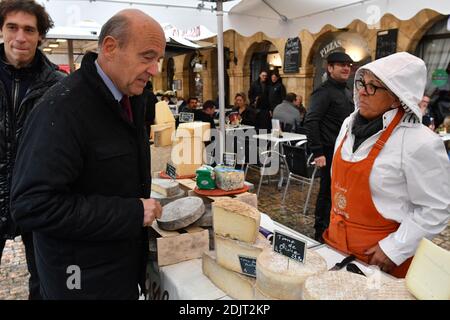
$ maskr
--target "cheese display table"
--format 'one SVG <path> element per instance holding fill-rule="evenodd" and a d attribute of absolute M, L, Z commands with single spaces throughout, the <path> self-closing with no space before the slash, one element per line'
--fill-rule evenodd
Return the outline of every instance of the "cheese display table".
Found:
<path fill-rule="evenodd" d="M 202 258 L 180 262 L 176 264 L 160 267 L 153 261 L 150 263 L 148 272 L 149 280 L 149 292 L 148 299 L 183 300 L 193 300 L 202 299 L 207 300 L 232 299 L 213 284 L 202 272 Z M 312 250 L 316 247 L 322 247 L 318 242 L 274 221 L 268 215 L 261 213 L 261 226 L 270 231 L 277 230 L 285 234 L 294 236 L 307 242 L 307 247 Z M 332 256 L 330 264 L 342 260 L 343 255 L 339 256 Z"/>

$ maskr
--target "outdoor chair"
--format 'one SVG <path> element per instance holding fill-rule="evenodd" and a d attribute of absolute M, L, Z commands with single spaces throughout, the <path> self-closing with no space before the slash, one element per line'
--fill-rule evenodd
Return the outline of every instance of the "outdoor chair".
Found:
<path fill-rule="evenodd" d="M 294 146 L 287 144 L 283 144 L 283 154 L 289 173 L 283 196 L 283 203 L 284 203 L 291 179 L 301 183 L 301 187 L 302 189 L 304 184 L 309 186 L 304 206 L 303 207 L 303 214 L 306 214 L 314 182 L 316 178 L 317 169 L 311 162 L 314 154 L 308 154 L 306 146 L 306 141 L 301 141 Z"/>

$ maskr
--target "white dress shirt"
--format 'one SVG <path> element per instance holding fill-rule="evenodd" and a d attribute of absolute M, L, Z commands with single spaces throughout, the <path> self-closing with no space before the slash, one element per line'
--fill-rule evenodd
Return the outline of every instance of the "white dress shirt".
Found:
<path fill-rule="evenodd" d="M 442 139 L 428 128 L 418 122 L 410 122 L 410 115 L 405 114 L 374 162 L 369 181 L 373 202 L 377 210 L 384 218 L 396 221 L 400 224 L 399 229 L 380 241 L 379 244 L 384 253 L 398 266 L 414 254 L 420 241 L 424 237 L 431 239 L 443 231 L 446 227 L 450 219 L 450 165 Z M 354 117 L 358 111 L 354 112 L 344 121 L 335 145 L 335 153 L 348 129 L 349 133 L 342 147 L 341 156 L 346 161 L 355 162 L 366 158 L 373 145 L 394 118 L 397 109 L 386 112 L 383 116 L 383 129 L 363 142 L 353 154 L 354 136 L 351 131 Z"/>

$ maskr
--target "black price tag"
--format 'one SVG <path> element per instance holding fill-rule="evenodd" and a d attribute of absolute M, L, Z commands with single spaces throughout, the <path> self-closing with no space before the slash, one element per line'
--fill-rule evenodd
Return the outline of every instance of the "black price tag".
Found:
<path fill-rule="evenodd" d="M 194 113 L 186 112 L 181 112 L 179 116 L 179 121 L 180 123 L 193 122 L 194 120 Z"/>
<path fill-rule="evenodd" d="M 167 163 L 166 170 L 166 174 L 173 179 L 176 179 L 177 177 L 176 168 L 172 165 L 169 163 Z"/>
<path fill-rule="evenodd" d="M 241 267 L 242 273 L 249 276 L 256 277 L 256 260 L 257 259 L 249 257 L 240 255 L 238 255 Z"/>
<path fill-rule="evenodd" d="M 305 261 L 307 244 L 306 242 L 278 232 L 279 231 L 275 231 L 273 239 L 273 250 L 276 252 L 294 260 L 304 263 Z"/>
<path fill-rule="evenodd" d="M 224 154 L 223 152 L 223 165 L 228 167 L 232 167 L 234 168 L 236 164 L 236 153 L 229 153 L 225 152 Z"/>

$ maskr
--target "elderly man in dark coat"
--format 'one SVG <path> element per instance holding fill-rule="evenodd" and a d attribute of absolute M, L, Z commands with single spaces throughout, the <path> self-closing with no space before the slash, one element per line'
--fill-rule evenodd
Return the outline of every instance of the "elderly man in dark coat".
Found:
<path fill-rule="evenodd" d="M 12 197 L 12 214 L 19 226 L 34 233 L 37 266 L 41 281 L 41 292 L 44 299 L 138 299 L 140 286 L 144 291 L 145 270 L 148 246 L 147 227 L 161 214 L 161 205 L 150 198 L 149 147 L 144 118 L 145 102 L 142 94 L 149 77 L 157 73 L 159 59 L 164 55 L 165 39 L 163 30 L 155 20 L 139 10 L 129 9 L 118 13 L 103 25 L 99 39 L 100 53 L 87 53 L 82 62 L 81 68 L 48 91 L 25 125 L 22 144 L 18 150 L 17 163 L 13 178 Z"/>

